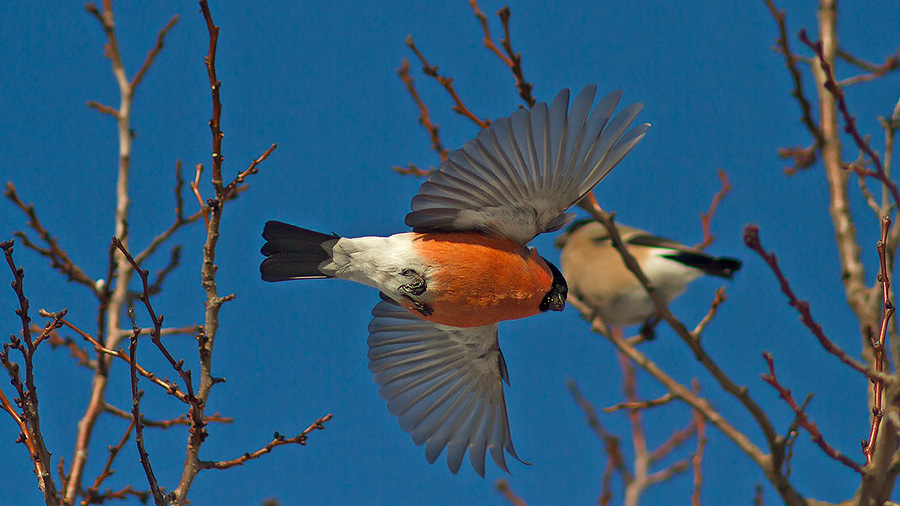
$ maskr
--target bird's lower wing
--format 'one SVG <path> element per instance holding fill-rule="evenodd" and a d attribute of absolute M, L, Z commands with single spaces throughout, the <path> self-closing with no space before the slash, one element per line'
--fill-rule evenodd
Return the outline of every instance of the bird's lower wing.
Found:
<path fill-rule="evenodd" d="M 416 445 L 425 443 L 426 459 L 432 464 L 446 447 L 447 466 L 455 475 L 467 449 L 472 466 L 480 476 L 484 476 L 486 451 L 490 450 L 493 460 L 499 467 L 508 472 L 503 449 L 519 461 L 511 440 L 503 391 L 502 380 L 508 381 L 505 364 L 498 345 L 497 324 L 472 328 L 457 328 L 429 322 L 407 311 L 392 300 L 385 299 L 371 311 L 374 317 L 369 326 L 369 367 L 380 387 L 379 394 L 387 401 L 390 413 L 398 417 L 402 430 L 410 432 Z"/>

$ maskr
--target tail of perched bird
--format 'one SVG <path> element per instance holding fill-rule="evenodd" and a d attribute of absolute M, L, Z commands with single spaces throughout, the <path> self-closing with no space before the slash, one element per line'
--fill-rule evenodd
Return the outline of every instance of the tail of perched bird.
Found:
<path fill-rule="evenodd" d="M 261 247 L 261 253 L 267 257 L 260 266 L 262 280 L 271 282 L 298 279 L 312 279 L 333 277 L 321 271 L 319 267 L 323 262 L 331 260 L 333 247 L 340 237 L 332 234 L 324 234 L 276 221 L 268 221 L 264 226 L 263 237 L 267 242 Z"/>

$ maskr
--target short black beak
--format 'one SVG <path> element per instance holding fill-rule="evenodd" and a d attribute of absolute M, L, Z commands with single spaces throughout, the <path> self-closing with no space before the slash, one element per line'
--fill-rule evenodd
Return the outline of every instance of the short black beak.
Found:
<path fill-rule="evenodd" d="M 548 302 L 547 309 L 553 311 L 563 311 L 565 307 L 565 296 L 558 292 L 551 294 L 547 301 Z"/>

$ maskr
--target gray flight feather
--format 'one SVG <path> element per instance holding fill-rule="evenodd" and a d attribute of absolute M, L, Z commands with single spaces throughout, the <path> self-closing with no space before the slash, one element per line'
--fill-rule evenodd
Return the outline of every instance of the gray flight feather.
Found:
<path fill-rule="evenodd" d="M 390 413 L 398 417 L 402 430 L 411 433 L 415 445 L 425 444 L 427 462 L 433 463 L 445 448 L 448 468 L 456 474 L 467 449 L 473 467 L 479 475 L 484 476 L 487 449 L 497 466 L 508 472 L 504 452 L 519 460 L 511 440 L 502 383 L 508 380 L 497 338 L 497 325 L 469 328 L 458 328 L 429 322 L 411 313 L 388 298 L 376 305 L 372 312 L 374 317 L 369 326 L 369 368 L 380 386 L 379 393 L 387 402 Z"/>
<path fill-rule="evenodd" d="M 564 212 L 588 193 L 636 144 L 645 134 L 650 125 L 643 124 L 625 132 L 643 106 L 637 103 L 627 107 L 610 119 L 622 93 L 615 91 L 605 96 L 591 112 L 596 87 L 592 85 L 583 89 L 575 98 L 569 108 L 569 90 L 561 91 L 550 105 L 539 103 L 529 110 L 520 109 L 508 117 L 497 120 L 449 156 L 428 178 L 412 201 L 412 212 L 407 215 L 406 224 L 419 231 L 479 231 L 508 237 L 524 245 L 540 233 L 557 230 L 565 226 L 574 215 Z"/>

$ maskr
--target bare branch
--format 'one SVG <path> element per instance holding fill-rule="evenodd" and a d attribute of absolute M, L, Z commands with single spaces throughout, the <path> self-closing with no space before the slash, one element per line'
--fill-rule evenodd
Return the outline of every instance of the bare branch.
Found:
<path fill-rule="evenodd" d="M 40 223 L 33 204 L 25 204 L 18 195 L 15 187 L 11 182 L 7 182 L 5 196 L 23 211 L 29 219 L 28 224 L 47 246 L 46 250 L 39 247 L 27 239 L 24 233 L 15 234 L 22 239 L 25 246 L 50 259 L 52 268 L 65 275 L 68 280 L 86 286 L 96 293 L 97 289 L 97 283 L 75 264 L 64 250 L 60 247 L 56 238 Z"/>
<path fill-rule="evenodd" d="M 748 225 L 744 231 L 744 241 L 747 246 L 758 254 L 767 263 L 779 282 L 782 291 L 788 298 L 788 303 L 797 310 L 803 323 L 812 333 L 824 349 L 836 357 L 845 364 L 875 381 L 890 383 L 894 381 L 892 377 L 868 367 L 863 363 L 853 358 L 825 335 L 821 327 L 813 319 L 808 302 L 798 299 L 780 268 L 777 258 L 774 254 L 765 251 L 761 244 L 758 227 L 754 225 Z"/>
<path fill-rule="evenodd" d="M 115 459 L 126 444 L 135 425 L 134 419 L 132 418 L 125 432 L 117 445 L 109 447 L 109 455 L 103 469 L 94 482 L 92 486 L 88 488 L 85 500 L 86 504 L 91 504 L 95 502 L 99 495 L 99 488 L 106 479 L 113 474 L 112 465 Z"/>
<path fill-rule="evenodd" d="M 134 322 L 134 314 L 133 309 L 129 308 L 129 314 L 134 330 L 131 336 L 129 349 L 131 386 L 132 394 L 132 410 L 135 432 L 135 441 L 139 453 L 139 457 L 150 487 L 156 506 L 167 506 L 167 503 L 160 489 L 156 479 L 149 460 L 149 456 L 145 448 L 143 436 L 143 427 L 140 422 L 141 418 L 139 403 L 143 392 L 138 390 L 138 380 L 136 368 L 136 354 L 138 339 L 140 333 L 140 329 Z"/>
<path fill-rule="evenodd" d="M 133 94 L 135 89 L 141 82 L 147 72 L 154 62 L 155 59 L 164 47 L 164 43 L 165 37 L 179 19 L 179 17 L 176 13 L 158 33 L 154 47 L 151 49 L 142 65 L 130 82 L 130 88 Z"/>
<path fill-rule="evenodd" d="M 509 26 L 509 21 L 511 14 L 509 7 L 505 6 L 496 12 L 500 19 L 504 30 L 504 38 L 499 39 L 504 51 L 500 50 L 494 42 L 490 32 L 486 15 L 480 9 L 476 0 L 468 1 L 481 25 L 484 33 L 483 42 L 486 48 L 498 56 L 505 65 L 509 67 L 516 81 L 516 87 L 519 91 L 519 95 L 529 108 L 534 106 L 536 101 L 531 92 L 534 86 L 525 79 L 523 74 L 521 53 L 516 53 L 512 47 Z"/>
<path fill-rule="evenodd" d="M 18 398 L 14 400 L 22 410 L 21 417 L 0 389 L 0 407 L 12 417 L 19 427 L 20 434 L 16 441 L 24 443 L 29 452 L 40 489 L 46 504 L 52 506 L 60 504 L 60 497 L 52 477 L 50 456 L 43 439 L 38 408 L 38 398 L 34 380 L 33 355 L 44 334 L 37 339 L 32 339 L 29 311 L 29 302 L 25 295 L 23 286 L 24 270 L 16 266 L 12 256 L 14 242 L 10 241 L 0 242 L 7 263 L 13 275 L 12 287 L 19 301 L 19 308 L 15 311 L 21 320 L 24 345 L 16 336 L 10 336 L 10 343 L 4 343 L 0 356 L 0 362 L 9 372 L 11 381 L 17 392 Z M 25 366 L 25 381 L 23 386 L 18 374 L 19 365 L 9 359 L 9 349 L 15 349 L 22 353 Z M 53 321 L 46 324 L 45 333 L 49 334 L 51 330 L 58 328 L 59 322 L 65 314 L 64 310 L 55 314 Z"/>
<path fill-rule="evenodd" d="M 291 438 L 287 438 L 276 431 L 273 437 L 273 440 L 260 449 L 252 453 L 246 453 L 240 457 L 227 461 L 200 461 L 200 467 L 203 469 L 226 469 L 241 465 L 250 460 L 257 459 L 263 455 L 271 452 L 273 448 L 285 445 L 294 444 L 305 445 L 309 435 L 313 430 L 325 430 L 325 423 L 332 419 L 332 415 L 328 414 L 318 419 L 302 432 L 296 436 Z"/>
<path fill-rule="evenodd" d="M 732 187 L 725 171 L 721 167 L 718 171 L 718 176 L 721 182 L 722 186 L 719 192 L 715 194 L 706 213 L 701 214 L 701 225 L 703 234 L 703 238 L 701 242 L 694 247 L 698 249 L 704 249 L 711 245 L 715 238 L 710 229 L 712 219 L 720 203 L 730 191 Z"/>
<path fill-rule="evenodd" d="M 813 148 L 809 154 L 813 156 L 816 150 L 825 144 L 825 138 L 818 124 L 812 117 L 812 108 L 810 103 L 803 93 L 802 77 L 796 63 L 798 57 L 791 51 L 788 39 L 784 11 L 777 9 L 772 0 L 765 0 L 768 9 L 778 25 L 779 35 L 776 41 L 785 57 L 786 65 L 791 75 L 794 85 L 791 94 L 798 101 L 802 113 L 801 120 L 815 140 Z M 805 168 L 798 165 L 797 168 Z M 813 165 L 809 163 L 806 167 Z"/>
<path fill-rule="evenodd" d="M 397 72 L 400 78 L 406 86 L 408 92 L 412 98 L 420 112 L 418 119 L 419 122 L 428 133 L 431 140 L 431 147 L 438 155 L 441 162 L 446 161 L 449 151 L 442 144 L 439 133 L 439 125 L 431 121 L 430 114 L 428 108 L 419 95 L 409 71 L 410 67 L 408 60 L 404 58 Z M 406 175 L 407 174 L 419 176 L 426 175 L 433 171 L 434 167 L 424 170 L 420 169 L 410 164 L 409 168 L 393 167 L 396 171 Z"/>
<path fill-rule="evenodd" d="M 522 498 L 515 494 L 509 485 L 508 481 L 503 479 L 498 479 L 495 484 L 496 489 L 504 498 L 511 506 L 527 506 L 527 503 Z"/>
<path fill-rule="evenodd" d="M 828 456 L 837 461 L 852 469 L 858 473 L 863 474 L 862 466 L 837 450 L 827 443 L 815 423 L 810 420 L 806 414 L 796 402 L 793 397 L 790 390 L 782 386 L 779 382 L 775 374 L 774 365 L 774 357 L 768 352 L 764 352 L 762 357 L 766 360 L 770 373 L 761 375 L 763 380 L 774 387 L 778 392 L 780 396 L 795 411 L 799 425 L 809 432 L 812 439 Z"/>
<path fill-rule="evenodd" d="M 418 57 L 423 65 L 423 73 L 437 80 L 447 91 L 456 104 L 451 109 L 461 115 L 469 119 L 481 128 L 486 128 L 491 122 L 488 118 L 482 119 L 473 113 L 465 106 L 453 87 L 453 80 L 438 73 L 437 66 L 430 65 L 424 56 L 415 45 L 411 35 L 407 36 L 406 43 Z"/>

